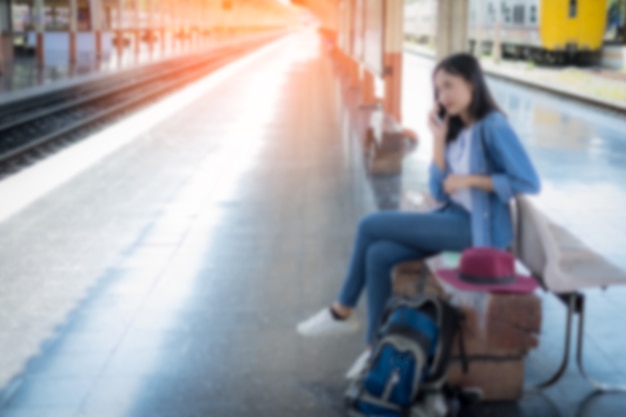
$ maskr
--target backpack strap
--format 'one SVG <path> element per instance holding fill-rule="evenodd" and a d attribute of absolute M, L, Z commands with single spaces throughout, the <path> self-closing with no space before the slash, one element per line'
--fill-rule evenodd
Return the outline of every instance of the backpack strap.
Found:
<path fill-rule="evenodd" d="M 465 375 L 469 372 L 469 361 L 467 355 L 465 346 L 464 335 L 465 315 L 460 311 L 461 316 L 458 321 L 458 331 L 457 335 L 459 347 L 459 352 L 462 365 L 462 370 Z"/>
<path fill-rule="evenodd" d="M 425 383 L 437 385 L 442 382 L 445 377 L 451 357 L 454 340 L 462 327 L 465 317 L 462 311 L 443 300 L 438 298 L 431 298 L 431 302 L 436 306 L 438 316 L 439 334 L 439 344 L 436 355 L 433 361 L 429 376 L 426 378 Z M 463 343 L 462 338 L 462 334 L 459 334 L 460 343 Z M 462 355 L 466 351 L 463 344 L 462 351 Z"/>

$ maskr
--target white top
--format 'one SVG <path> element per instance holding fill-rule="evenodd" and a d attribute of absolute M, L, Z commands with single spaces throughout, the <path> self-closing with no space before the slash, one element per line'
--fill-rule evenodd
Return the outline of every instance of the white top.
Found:
<path fill-rule="evenodd" d="M 472 127 L 464 128 L 459 134 L 456 140 L 449 145 L 447 151 L 447 158 L 449 167 L 452 174 L 459 175 L 470 175 L 470 152 L 472 136 Z M 451 199 L 462 206 L 471 213 L 471 197 L 470 188 L 461 190 L 457 191 L 451 195 Z"/>

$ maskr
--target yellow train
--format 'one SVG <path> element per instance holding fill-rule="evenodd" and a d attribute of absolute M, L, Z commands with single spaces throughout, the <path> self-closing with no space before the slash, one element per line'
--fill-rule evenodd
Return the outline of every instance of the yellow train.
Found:
<path fill-rule="evenodd" d="M 574 59 L 578 61 L 589 61 L 599 54 L 602 47 L 607 18 L 607 0 L 469 0 L 469 40 L 472 49 L 478 47 L 487 52 L 493 51 L 498 36 L 503 55 L 528 58 L 538 62 L 559 63 Z M 424 42 L 432 42 L 435 28 L 432 22 L 436 22 L 436 0 L 407 0 L 405 11 L 405 37 Z"/>
<path fill-rule="evenodd" d="M 488 49 L 497 44 L 495 40 L 499 36 L 502 52 L 506 56 L 524 56 L 538 62 L 560 63 L 572 59 L 580 61 L 590 61 L 601 50 L 606 23 L 607 1 L 602 0 L 470 0 L 469 36 L 472 48 L 478 46 Z M 498 9 L 500 18 L 499 26 L 496 18 Z"/>

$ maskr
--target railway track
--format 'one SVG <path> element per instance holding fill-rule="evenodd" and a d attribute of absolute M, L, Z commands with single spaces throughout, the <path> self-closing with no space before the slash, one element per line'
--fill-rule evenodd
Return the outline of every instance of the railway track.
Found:
<path fill-rule="evenodd" d="M 119 117 L 172 91 L 198 79 L 278 37 L 276 34 L 267 38 L 253 40 L 243 43 L 214 50 L 207 56 L 197 55 L 167 62 L 157 67 L 148 74 L 144 72 L 127 75 L 113 75 L 86 85 L 72 87 L 51 93 L 26 99 L 7 105 L 0 106 L 0 179 L 16 172 L 85 137 Z"/>

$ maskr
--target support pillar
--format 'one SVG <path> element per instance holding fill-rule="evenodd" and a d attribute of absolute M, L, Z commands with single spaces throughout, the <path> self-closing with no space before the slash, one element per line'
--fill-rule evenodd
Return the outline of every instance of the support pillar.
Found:
<path fill-rule="evenodd" d="M 171 13 L 171 22 L 172 27 L 173 41 L 174 48 L 178 53 L 182 48 L 182 43 L 183 41 L 181 37 L 180 20 L 178 15 L 178 11 L 179 7 L 176 2 L 176 0 L 169 0 Z"/>
<path fill-rule="evenodd" d="M 206 1 L 202 1 L 201 4 L 201 8 L 200 12 L 201 18 L 201 24 L 200 28 L 201 32 L 201 36 L 203 47 L 206 46 L 208 39 L 208 16 L 207 11 L 208 5 Z"/>
<path fill-rule="evenodd" d="M 404 0 L 387 0 L 385 14 L 385 35 L 384 56 L 385 78 L 385 90 L 384 109 L 385 113 L 393 117 L 397 123 L 401 123 L 402 119 L 401 111 L 402 73 L 404 5 Z"/>
<path fill-rule="evenodd" d="M 368 70 L 364 68 L 363 86 L 361 102 L 362 102 L 361 107 L 370 107 L 375 105 L 377 101 L 375 94 L 375 79 L 373 74 Z"/>
<path fill-rule="evenodd" d="M 206 3 L 204 0 L 200 0 L 199 4 L 198 17 L 198 27 L 200 39 L 200 46 L 203 47 L 205 46 L 207 30 L 206 25 L 207 27 L 206 10 Z"/>
<path fill-rule="evenodd" d="M 181 50 L 186 50 L 188 45 L 187 42 L 187 28 L 185 16 L 186 14 L 186 2 L 176 2 L 176 9 L 178 22 L 178 26 L 180 35 L 181 45 Z"/>
<path fill-rule="evenodd" d="M 77 0 L 70 0 L 69 3 L 70 14 L 69 29 L 69 58 L 70 64 L 75 64 L 77 60 L 77 37 L 78 15 L 78 5 Z"/>
<path fill-rule="evenodd" d="M 205 4 L 204 0 L 199 0 L 197 7 L 197 25 L 198 31 L 199 47 L 202 47 L 204 43 L 204 29 L 205 19 L 204 12 Z"/>
<path fill-rule="evenodd" d="M 180 19 L 180 12 L 179 14 L 180 7 L 179 3 L 175 0 L 169 0 L 171 8 L 172 24 L 174 39 L 174 43 L 176 51 L 178 52 L 182 50 L 183 41 L 182 36 L 182 27 Z"/>
<path fill-rule="evenodd" d="M 191 39 L 192 41 L 190 22 L 190 6 L 188 2 L 182 2 L 179 10 L 180 12 L 182 26 L 184 34 L 183 41 L 184 39 L 184 50 L 188 52 L 191 48 Z"/>
<path fill-rule="evenodd" d="M 454 53 L 468 51 L 468 38 L 467 33 L 468 29 L 469 7 L 469 0 L 438 0 L 437 5 L 436 51 L 438 60 Z"/>
<path fill-rule="evenodd" d="M 206 41 L 207 39 L 207 45 L 213 44 L 214 32 L 214 21 L 213 14 L 211 10 L 211 4 L 205 1 L 205 8 L 204 19 L 205 29 L 207 32 Z"/>
<path fill-rule="evenodd" d="M 115 43 L 117 52 L 119 59 L 122 56 L 124 47 L 124 37 L 123 28 L 124 24 L 123 20 L 124 10 L 125 5 L 124 4 L 124 0 L 118 0 L 117 3 L 116 28 L 115 34 L 116 38 L 116 42 Z"/>
<path fill-rule="evenodd" d="M 621 37 L 622 35 L 621 41 L 622 45 L 626 44 L 626 3 L 622 3 L 622 10 L 623 14 L 622 19 L 622 32 Z"/>
<path fill-rule="evenodd" d="M 347 66 L 348 78 L 350 87 L 357 87 L 360 83 L 359 64 L 355 61 L 353 48 L 354 46 L 353 40 L 354 30 L 354 1 L 347 1 L 345 4 L 345 43 L 344 43 L 347 56 Z"/>
<path fill-rule="evenodd" d="M 495 16 L 494 40 L 492 46 L 492 55 L 494 62 L 500 62 L 502 57 L 501 34 L 501 24 L 502 22 L 501 7 L 496 7 Z"/>
<path fill-rule="evenodd" d="M 473 5 L 474 9 L 475 8 L 473 12 L 470 5 L 470 12 L 474 17 L 473 26 L 474 24 L 474 41 L 472 53 L 479 59 L 482 55 L 483 48 L 482 48 L 484 32 L 485 28 L 486 20 L 481 8 L 483 6 L 480 1 Z M 469 32 L 469 27 L 467 29 Z"/>
<path fill-rule="evenodd" d="M 194 29 L 193 34 L 192 41 L 193 39 L 193 45 L 194 49 L 198 49 L 200 40 L 199 21 L 200 14 L 199 9 L 200 5 L 198 0 L 194 0 L 191 4 L 191 6 L 192 28 Z"/>
<path fill-rule="evenodd" d="M 135 39 L 134 52 L 135 58 L 139 58 L 138 57 L 140 53 L 141 43 L 141 31 L 140 0 L 134 0 L 133 5 L 133 13 L 134 21 L 133 23 Z"/>
<path fill-rule="evenodd" d="M 350 8 L 349 1 L 345 0 L 341 2 L 341 17 L 342 15 L 341 36 L 342 41 L 341 44 L 341 49 L 343 53 L 343 63 L 342 70 L 343 74 L 347 75 L 348 79 L 351 80 L 351 69 L 350 46 Z"/>
<path fill-rule="evenodd" d="M 224 11 L 222 7 L 223 6 L 215 6 L 216 8 L 214 12 L 215 14 L 214 22 L 215 22 L 216 35 L 215 40 L 220 43 L 223 37 L 224 29 Z"/>
<path fill-rule="evenodd" d="M 147 26 L 145 29 L 145 35 L 147 40 L 149 53 L 151 57 L 155 49 L 154 48 L 155 35 L 154 32 L 154 0 L 145 0 L 145 4 L 147 5 L 146 11 L 147 15 Z"/>
<path fill-rule="evenodd" d="M 38 67 L 43 67 L 45 63 L 44 48 L 44 32 L 45 28 L 44 7 L 44 0 L 35 0 L 34 7 L 35 24 L 36 38 L 36 59 Z"/>
<path fill-rule="evenodd" d="M 102 45 L 103 13 L 103 7 L 102 0 L 90 0 L 89 4 L 90 6 L 91 28 L 94 33 L 95 43 L 95 58 L 99 61 L 102 57 Z"/>
<path fill-rule="evenodd" d="M 229 40 L 231 37 L 231 14 L 235 12 L 233 10 L 234 4 L 231 4 L 229 8 L 225 10 L 223 14 L 225 33 L 225 40 Z"/>
<path fill-rule="evenodd" d="M 360 86 L 361 84 L 360 68 L 360 64 L 356 60 L 354 57 L 349 57 L 349 72 L 350 86 L 356 88 Z"/>
<path fill-rule="evenodd" d="M 187 11 L 186 3 L 182 2 L 177 3 L 177 9 L 179 24 L 179 30 L 181 34 L 181 50 L 185 52 L 188 48 L 188 30 L 186 18 L 186 9 Z"/>
<path fill-rule="evenodd" d="M 165 8 L 167 15 L 167 26 L 166 30 L 168 35 L 169 48 L 171 52 L 175 52 L 177 47 L 176 38 L 176 29 L 173 0 L 163 0 L 165 3 Z"/>
<path fill-rule="evenodd" d="M 8 1 L 4 1 L 0 0 L 0 75 L 2 74 L 2 70 L 7 63 L 12 62 L 13 58 L 13 37 L 11 19 L 11 3 Z"/>
<path fill-rule="evenodd" d="M 0 3 L 0 75 L 2 75 L 4 68 L 5 58 L 3 57 L 7 54 L 4 51 L 4 32 L 8 26 L 5 22 L 5 18 L 9 15 L 4 13 L 3 7 L 3 3 Z"/>
<path fill-rule="evenodd" d="M 197 13 L 198 41 L 198 46 L 201 47 L 204 45 L 204 2 L 205 4 L 204 0 L 199 0 L 197 8 Z"/>
<path fill-rule="evenodd" d="M 161 51 L 164 56 L 167 46 L 167 37 L 166 6 L 166 0 L 158 0 L 159 19 L 160 33 L 160 41 Z"/>

